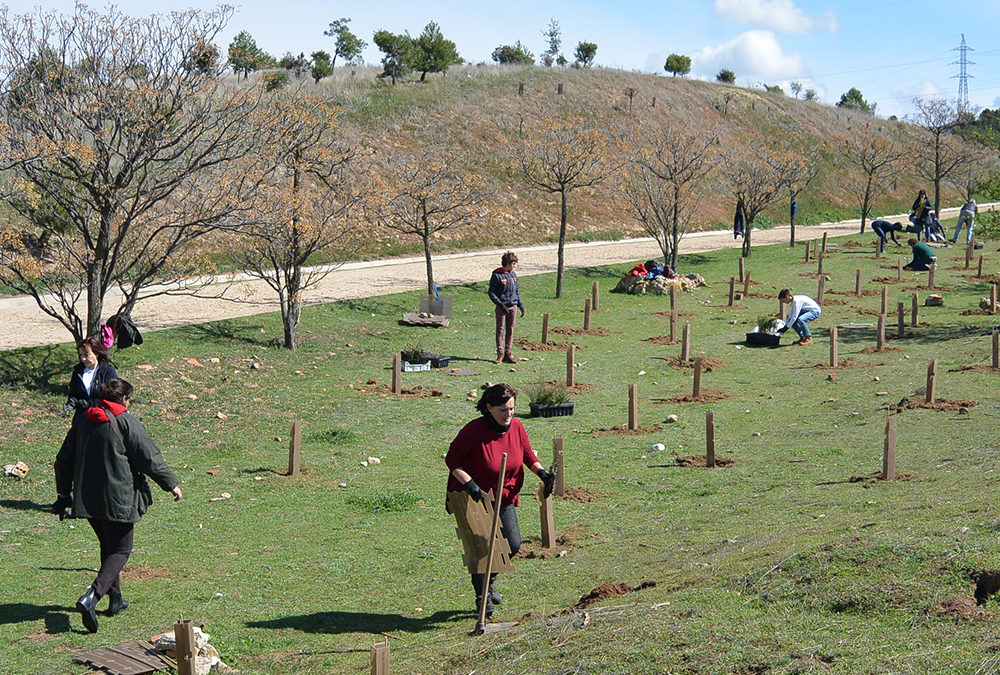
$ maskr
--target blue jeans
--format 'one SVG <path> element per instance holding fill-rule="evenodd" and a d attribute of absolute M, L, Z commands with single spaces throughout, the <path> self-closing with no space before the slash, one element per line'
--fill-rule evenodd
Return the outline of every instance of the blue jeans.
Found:
<path fill-rule="evenodd" d="M 972 242 L 975 215 L 972 213 L 963 209 L 960 213 L 952 241 L 955 244 L 964 223 L 967 227 L 966 245 Z"/>
<path fill-rule="evenodd" d="M 814 320 L 820 316 L 819 312 L 811 310 L 802 313 L 792 325 L 792 327 L 801 338 L 811 337 L 811 333 L 807 325 L 807 322 Z"/>

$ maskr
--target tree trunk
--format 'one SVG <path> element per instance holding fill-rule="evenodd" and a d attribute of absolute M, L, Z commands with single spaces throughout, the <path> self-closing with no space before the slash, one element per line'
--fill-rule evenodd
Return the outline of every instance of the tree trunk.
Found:
<path fill-rule="evenodd" d="M 869 174 L 866 186 L 866 191 L 863 199 L 860 228 L 860 232 L 862 235 L 865 231 L 866 218 L 869 211 L 869 205 L 871 193 L 872 178 Z"/>
<path fill-rule="evenodd" d="M 111 225 L 113 218 L 112 209 L 103 209 L 101 215 L 101 224 L 94 246 L 93 259 L 89 262 L 87 272 L 87 312 L 86 333 L 83 337 L 96 335 L 100 333 L 101 314 L 103 310 L 104 290 L 104 269 L 110 254 Z"/>
<path fill-rule="evenodd" d="M 427 217 L 426 201 L 422 201 L 422 219 L 423 227 L 422 238 L 424 249 L 427 279 L 427 287 L 428 295 L 434 295 L 434 281 L 430 243 L 430 229 Z"/>
<path fill-rule="evenodd" d="M 561 215 L 557 259 L 557 277 L 555 298 L 561 298 L 563 281 L 564 261 L 564 250 L 567 225 L 567 198 L 566 189 L 560 191 L 561 197 Z"/>
<path fill-rule="evenodd" d="M 284 331 L 284 346 L 289 350 L 296 350 L 296 335 L 297 327 L 300 317 L 301 308 L 300 293 L 296 291 L 290 294 L 289 300 L 283 306 L 282 316 Z"/>
<path fill-rule="evenodd" d="M 751 233 L 752 233 L 755 216 L 750 216 L 745 214 L 745 228 L 742 245 L 742 257 L 746 258 L 750 256 L 752 252 L 751 241 Z"/>
<path fill-rule="evenodd" d="M 675 185 L 673 189 L 673 200 L 672 219 L 671 236 L 672 246 L 669 264 L 670 268 L 676 271 L 677 267 L 678 251 L 680 238 L 679 217 L 679 188 Z"/>
<path fill-rule="evenodd" d="M 794 207 L 796 194 L 790 192 L 790 206 L 789 210 L 790 218 L 789 222 L 790 224 L 790 247 L 794 247 L 795 243 L 795 212 Z"/>

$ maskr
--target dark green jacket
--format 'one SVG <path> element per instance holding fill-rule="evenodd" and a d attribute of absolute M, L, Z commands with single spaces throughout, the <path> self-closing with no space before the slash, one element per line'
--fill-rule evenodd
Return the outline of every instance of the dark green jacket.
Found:
<path fill-rule="evenodd" d="M 164 460 L 160 451 L 141 422 L 118 404 L 101 402 L 115 414 L 111 422 L 104 408 L 92 407 L 70 427 L 54 463 L 57 490 L 59 494 L 72 494 L 74 516 L 121 522 L 138 523 L 152 499 L 144 476 L 150 476 L 164 492 L 172 490 L 179 482 Z M 116 434 L 110 424 L 116 424 L 121 434 Z"/>

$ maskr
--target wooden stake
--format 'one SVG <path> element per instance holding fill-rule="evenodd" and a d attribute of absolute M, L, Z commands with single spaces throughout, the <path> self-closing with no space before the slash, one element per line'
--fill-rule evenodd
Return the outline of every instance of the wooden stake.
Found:
<path fill-rule="evenodd" d="M 389 642 L 388 639 L 380 643 L 376 643 L 372 645 L 370 656 L 371 675 L 390 675 L 390 653 Z"/>
<path fill-rule="evenodd" d="M 558 83 L 557 88 L 557 94 L 562 96 L 563 92 L 563 85 L 562 83 Z"/>
<path fill-rule="evenodd" d="M 690 358 L 690 323 L 686 321 L 683 331 L 681 354 L 681 362 L 686 363 Z"/>
<path fill-rule="evenodd" d="M 401 353 L 396 352 L 393 357 L 393 366 L 391 383 L 392 393 L 396 395 L 401 394 L 402 359 Z"/>
<path fill-rule="evenodd" d="M 903 281 L 903 262 L 902 258 L 897 258 L 897 281 Z"/>
<path fill-rule="evenodd" d="M 567 374 L 566 379 L 567 387 L 573 387 L 575 383 L 575 345 L 569 344 L 567 351 Z"/>
<path fill-rule="evenodd" d="M 830 355 L 829 359 L 830 363 L 830 367 L 835 368 L 839 367 L 838 344 L 838 328 L 836 326 L 829 328 L 830 344 Z"/>
<path fill-rule="evenodd" d="M 876 260 L 877 260 L 881 259 L 882 255 L 881 244 L 880 246 L 881 241 L 877 241 L 875 244 L 875 256 Z"/>
<path fill-rule="evenodd" d="M 591 299 L 587 298 L 589 299 L 585 299 L 584 314 L 584 324 L 583 328 L 586 332 L 590 330 L 591 314 Z"/>
<path fill-rule="evenodd" d="M 525 85 L 524 82 L 519 82 L 518 91 L 518 95 L 523 97 L 524 93 L 524 89 Z"/>
<path fill-rule="evenodd" d="M 741 283 L 744 281 L 745 271 L 745 260 L 742 256 L 738 259 L 739 265 L 739 276 L 738 278 Z"/>
<path fill-rule="evenodd" d="M 880 314 L 887 314 L 887 305 L 888 287 L 884 284 L 881 290 L 880 301 Z"/>
<path fill-rule="evenodd" d="M 194 636 L 192 620 L 179 619 L 174 625 L 176 663 L 178 675 L 195 675 L 195 658 L 197 651 L 197 647 Z"/>
<path fill-rule="evenodd" d="M 823 305 L 824 299 L 825 282 L 826 278 L 825 276 L 820 276 L 818 279 L 818 283 L 817 304 Z"/>
<path fill-rule="evenodd" d="M 693 383 L 692 398 L 697 400 L 700 396 L 702 365 L 702 357 L 696 357 L 694 364 L 694 378 Z"/>
<path fill-rule="evenodd" d="M 628 430 L 634 430 L 638 429 L 638 401 L 637 384 L 633 383 L 628 385 Z"/>
<path fill-rule="evenodd" d="M 670 338 L 671 342 L 676 341 L 677 328 L 678 320 L 678 311 L 672 308 L 670 316 Z"/>
<path fill-rule="evenodd" d="M 751 279 L 751 275 L 748 271 L 743 281 L 744 286 L 743 287 L 743 297 L 746 298 L 749 296 L 749 290 Z"/>
<path fill-rule="evenodd" d="M 592 308 L 594 312 L 599 311 L 599 281 L 595 280 L 592 285 Z"/>
<path fill-rule="evenodd" d="M 488 586 L 493 566 L 493 560 L 500 516 L 503 483 L 506 477 L 505 472 L 507 461 L 507 453 L 502 453 L 501 464 L 495 495 L 494 511 L 488 546 L 488 555 L 485 573 L 483 581 L 483 588 L 476 591 L 482 591 L 482 599 L 479 610 L 479 621 L 476 628 L 476 632 L 481 634 L 485 629 L 486 602 L 489 596 L 488 591 Z"/>
<path fill-rule="evenodd" d="M 911 314 L 911 326 L 915 328 L 918 324 L 918 296 L 915 292 L 912 297 Z"/>
<path fill-rule="evenodd" d="M 807 263 L 810 262 L 810 251 L 811 241 L 806 239 L 805 244 L 805 260 L 803 260 Z"/>
<path fill-rule="evenodd" d="M 902 340 L 905 336 L 905 306 L 903 302 L 899 302 L 897 308 L 897 337 Z"/>
<path fill-rule="evenodd" d="M 710 410 L 706 412 L 706 466 L 713 469 L 716 465 L 715 450 L 715 427 L 714 412 Z"/>
<path fill-rule="evenodd" d="M 862 295 L 862 271 L 859 267 L 857 270 L 856 268 L 855 293 L 856 296 L 861 297 Z"/>
<path fill-rule="evenodd" d="M 734 306 L 735 294 L 735 277 L 730 277 L 729 287 L 728 306 Z"/>
<path fill-rule="evenodd" d="M 885 435 L 883 459 L 883 465 L 882 480 L 895 480 L 896 475 L 895 468 L 896 432 L 896 416 L 892 415 L 887 418 L 885 428 Z"/>
<path fill-rule="evenodd" d="M 670 287 L 670 309 L 673 310 L 677 308 L 678 293 L 678 289 L 677 285 L 673 284 Z"/>
<path fill-rule="evenodd" d="M 991 282 L 990 287 L 990 309 L 991 313 L 995 314 L 997 310 L 997 297 L 998 289 L 997 284 Z"/>
<path fill-rule="evenodd" d="M 565 474 L 564 463 L 563 440 L 560 436 L 553 438 L 553 464 L 555 472 L 555 481 L 553 494 L 560 497 L 565 495 Z"/>
<path fill-rule="evenodd" d="M 823 261 L 824 255 L 823 251 L 820 251 L 817 256 L 817 274 L 822 275 L 823 273 Z"/>
<path fill-rule="evenodd" d="M 928 366 L 925 402 L 929 404 L 933 403 L 935 399 L 935 393 L 937 370 L 937 359 L 930 359 Z"/>
<path fill-rule="evenodd" d="M 824 231 L 823 233 L 822 240 L 822 246 L 821 251 L 822 253 L 826 253 L 827 249 L 827 241 L 828 233 Z"/>
<path fill-rule="evenodd" d="M 877 344 L 876 346 L 878 351 L 882 351 L 885 346 L 885 324 L 886 314 L 880 314 L 878 318 L 877 331 Z"/>
<path fill-rule="evenodd" d="M 971 260 L 973 257 L 973 245 L 970 241 L 966 248 L 965 259 L 965 269 L 969 269 L 971 264 Z"/>
<path fill-rule="evenodd" d="M 549 317 L 549 313 L 543 313 L 542 320 L 542 327 L 541 344 L 547 344 L 548 332 Z"/>
<path fill-rule="evenodd" d="M 550 494 L 548 497 L 542 496 L 540 502 L 541 543 L 543 548 L 552 548 L 555 544 L 555 538 L 553 511 L 553 495 Z"/>
<path fill-rule="evenodd" d="M 935 289 L 935 279 L 936 265 L 933 264 L 928 266 L 928 276 L 927 289 Z"/>
<path fill-rule="evenodd" d="M 978 260 L 977 278 L 982 278 L 983 272 L 983 256 L 981 253 Z"/>
<path fill-rule="evenodd" d="M 301 421 L 296 420 L 291 423 L 289 451 L 288 476 L 294 476 L 298 474 L 300 470 L 301 427 Z"/>
<path fill-rule="evenodd" d="M 1000 330 L 994 329 L 992 333 L 992 368 L 995 370 L 1000 369 Z"/>

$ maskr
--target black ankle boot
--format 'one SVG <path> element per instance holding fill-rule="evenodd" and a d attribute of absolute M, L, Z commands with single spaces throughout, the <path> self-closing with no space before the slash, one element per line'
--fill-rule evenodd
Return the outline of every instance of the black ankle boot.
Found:
<path fill-rule="evenodd" d="M 497 611 L 489 595 L 487 595 L 486 602 L 486 610 L 485 615 L 487 619 L 494 615 Z M 477 595 L 476 600 L 476 605 L 475 609 L 478 615 L 480 610 L 483 600 L 481 595 Z"/>
<path fill-rule="evenodd" d="M 493 605 L 501 606 L 503 599 L 502 594 L 490 583 L 488 591 L 489 597 Z"/>
<path fill-rule="evenodd" d="M 108 615 L 114 616 L 128 608 L 129 602 L 124 599 L 120 591 L 110 590 L 108 594 L 109 602 L 108 611 Z"/>
<path fill-rule="evenodd" d="M 95 610 L 96 605 L 99 599 L 92 585 L 85 594 L 79 598 L 76 604 L 76 609 L 80 611 L 83 623 L 85 627 L 89 632 L 94 633 L 98 632 L 98 622 Z"/>

